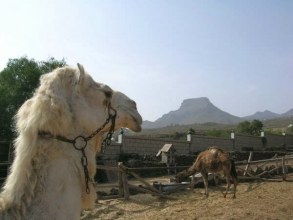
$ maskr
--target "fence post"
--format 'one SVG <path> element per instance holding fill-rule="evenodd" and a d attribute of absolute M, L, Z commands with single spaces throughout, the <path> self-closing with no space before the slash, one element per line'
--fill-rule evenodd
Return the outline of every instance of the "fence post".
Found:
<path fill-rule="evenodd" d="M 283 177 L 283 181 L 286 181 L 286 174 L 285 161 L 285 156 L 283 156 L 282 159 L 282 169 Z"/>
<path fill-rule="evenodd" d="M 118 162 L 118 185 L 119 197 L 123 197 L 124 193 L 123 192 L 123 185 L 122 172 L 121 168 L 120 168 L 122 164 L 122 162 Z"/>
<path fill-rule="evenodd" d="M 123 172 L 122 175 L 123 185 L 124 195 L 124 199 L 128 200 L 130 195 L 129 191 L 129 187 L 127 179 L 127 176 L 125 172 Z"/>
<path fill-rule="evenodd" d="M 123 190 L 124 199 L 129 199 L 129 195 L 130 195 L 129 191 L 129 187 L 127 179 L 127 175 L 124 171 L 123 167 L 123 163 L 121 162 L 118 163 L 118 164 L 120 176 L 119 177 L 119 195 L 121 195 Z"/>
<path fill-rule="evenodd" d="M 247 172 L 249 167 L 249 163 L 252 159 L 253 153 L 251 150 L 250 153 L 247 163 L 247 164 L 245 168 L 244 174 L 243 175 L 245 176 Z"/>

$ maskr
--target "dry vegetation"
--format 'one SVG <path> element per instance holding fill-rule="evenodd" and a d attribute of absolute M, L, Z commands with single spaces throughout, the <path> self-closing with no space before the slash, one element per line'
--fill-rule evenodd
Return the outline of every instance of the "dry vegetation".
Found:
<path fill-rule="evenodd" d="M 203 131 L 218 130 L 226 130 L 230 131 L 237 128 L 237 124 L 228 124 L 206 123 L 202 123 L 204 124 L 199 124 L 179 125 L 167 126 L 167 127 L 152 129 L 143 129 L 142 132 L 138 133 L 130 133 L 131 135 L 146 136 L 156 137 L 169 134 L 173 134 L 176 132 L 181 133 L 185 133 L 191 128 L 192 128 L 196 131 L 200 131 L 205 132 Z M 262 121 L 265 130 L 269 130 L 273 132 L 281 134 L 281 133 L 289 124 L 293 122 L 293 118 L 291 115 L 290 117 L 286 117 L 278 118 L 267 120 Z M 287 134 L 292 134 L 289 129 L 287 129 Z"/>
<path fill-rule="evenodd" d="M 236 199 L 232 199 L 232 194 L 228 194 L 226 199 L 221 195 L 225 185 L 214 187 L 210 187 L 209 191 L 210 195 L 208 198 L 204 197 L 204 188 L 196 188 L 193 190 L 185 190 L 169 195 L 173 198 L 163 199 L 147 194 L 142 194 L 132 195 L 128 201 L 122 199 L 100 200 L 97 202 L 95 211 L 89 212 L 85 212 L 81 219 L 85 220 L 96 219 L 104 220 L 115 219 L 119 220 L 140 219 L 164 220 L 181 219 L 258 219 L 293 219 L 293 176 L 290 176 L 288 182 L 260 182 L 256 181 L 247 183 L 239 183 Z"/>

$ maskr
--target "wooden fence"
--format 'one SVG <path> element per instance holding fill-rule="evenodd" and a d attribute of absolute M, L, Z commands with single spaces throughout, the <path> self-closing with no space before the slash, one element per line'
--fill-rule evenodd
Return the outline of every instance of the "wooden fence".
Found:
<path fill-rule="evenodd" d="M 96 169 L 109 170 L 116 171 L 118 176 L 118 195 L 106 196 L 100 198 L 100 199 L 115 198 L 123 197 L 126 199 L 128 199 L 130 195 L 130 188 L 140 192 L 147 193 L 161 197 L 166 197 L 171 198 L 169 194 L 183 189 L 189 187 L 194 187 L 195 183 L 191 181 L 189 184 L 174 184 L 176 183 L 168 184 L 154 183 L 152 184 L 143 178 L 138 175 L 135 171 L 147 170 L 166 169 L 171 169 L 175 170 L 182 169 L 189 167 L 187 166 L 157 167 L 147 167 L 129 168 L 120 163 L 119 162 L 117 167 L 111 167 L 102 165 L 98 165 Z M 293 155 L 288 155 L 280 157 L 279 158 L 276 154 L 273 158 L 269 159 L 253 161 L 253 152 L 250 152 L 248 160 L 235 162 L 239 180 L 242 181 L 253 180 L 276 181 L 287 181 L 288 167 L 293 167 Z M 130 175 L 140 182 L 139 186 L 133 184 L 128 181 L 128 175 Z M 213 178 L 213 174 L 211 174 L 209 179 Z M 277 172 L 277 175 L 272 174 Z M 202 181 L 200 179 L 197 183 Z M 220 178 L 220 179 L 224 180 L 224 178 Z"/>
<path fill-rule="evenodd" d="M 240 177 L 240 179 L 261 179 L 266 180 L 279 181 L 283 180 L 284 182 L 287 178 L 288 170 L 288 168 L 293 166 L 293 155 L 287 155 L 280 157 L 276 154 L 273 158 L 269 159 L 253 161 L 252 159 L 253 155 L 253 151 L 252 153 L 251 151 L 249 157 L 247 161 L 238 161 L 235 163 L 237 166 L 238 171 L 243 174 Z M 277 176 L 273 175 L 273 173 L 277 173 Z M 272 177 L 275 176 L 274 178 L 269 178 Z M 281 173 L 281 177 L 279 176 Z"/>

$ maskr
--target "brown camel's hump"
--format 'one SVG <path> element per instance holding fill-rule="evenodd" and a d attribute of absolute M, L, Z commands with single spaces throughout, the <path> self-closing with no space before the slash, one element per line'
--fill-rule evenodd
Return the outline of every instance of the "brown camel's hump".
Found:
<path fill-rule="evenodd" d="M 226 153 L 226 151 L 221 148 L 217 146 L 211 146 L 206 150 L 217 151 L 218 151 L 222 153 Z"/>
<path fill-rule="evenodd" d="M 221 148 L 216 146 L 212 146 L 210 147 L 209 147 L 207 151 L 211 153 L 212 156 L 213 154 L 213 157 L 217 157 L 221 158 L 225 160 L 228 158 L 230 158 L 230 156 L 229 152 L 228 152 Z"/>

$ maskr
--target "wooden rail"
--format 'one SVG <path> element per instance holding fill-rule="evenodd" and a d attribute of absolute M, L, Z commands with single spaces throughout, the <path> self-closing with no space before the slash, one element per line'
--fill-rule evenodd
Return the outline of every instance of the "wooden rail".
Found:
<path fill-rule="evenodd" d="M 282 157 L 278 158 L 274 158 L 261 160 L 251 161 L 250 160 L 238 161 L 235 162 L 236 165 L 254 164 L 262 163 L 271 162 L 275 162 L 279 160 L 280 162 L 282 159 Z M 293 160 L 293 156 L 289 155 L 291 156 L 284 156 L 285 158 L 285 160 Z"/>
<path fill-rule="evenodd" d="M 173 189 L 169 192 L 163 192 L 157 189 L 149 183 L 144 179 L 139 176 L 135 171 L 148 170 L 152 170 L 165 169 L 163 170 L 172 169 L 181 169 L 190 167 L 188 166 L 181 166 L 157 167 L 144 167 L 130 168 L 125 166 L 120 162 L 117 167 L 110 167 L 102 165 L 98 165 L 97 168 L 106 170 L 117 171 L 118 173 L 118 179 L 119 197 L 123 197 L 126 199 L 128 199 L 130 195 L 129 190 L 130 188 L 145 193 L 149 193 L 161 197 L 167 197 L 167 194 L 189 187 L 192 187 L 192 183 L 190 184 L 183 185 Z M 243 175 L 238 176 L 240 180 L 254 180 L 256 179 L 268 181 L 286 181 L 287 173 L 288 173 L 287 168 L 286 162 L 293 160 L 293 155 L 288 155 L 281 157 L 277 157 L 277 155 L 270 159 L 252 161 L 253 153 L 251 153 L 248 160 L 235 162 L 237 170 L 242 170 L 241 165 L 245 165 Z M 258 174 L 254 175 L 249 171 L 249 167 L 253 165 L 257 165 L 261 164 L 261 166 L 267 165 L 269 163 L 276 163 L 276 167 L 275 167 L 270 170 L 266 170 Z M 274 172 L 280 168 L 282 166 L 282 178 L 264 178 L 263 176 L 266 174 L 270 174 Z M 136 186 L 129 183 L 127 179 L 127 174 L 132 176 L 143 184 L 143 186 Z"/>

